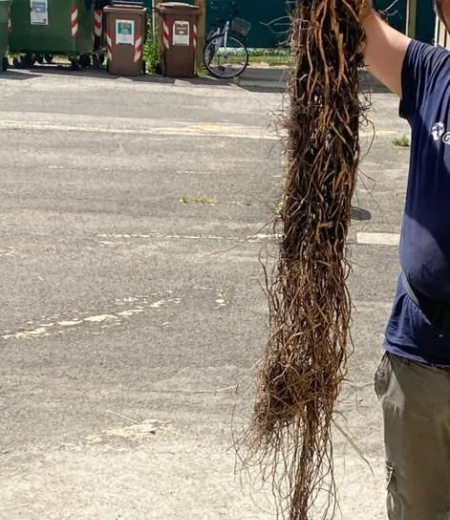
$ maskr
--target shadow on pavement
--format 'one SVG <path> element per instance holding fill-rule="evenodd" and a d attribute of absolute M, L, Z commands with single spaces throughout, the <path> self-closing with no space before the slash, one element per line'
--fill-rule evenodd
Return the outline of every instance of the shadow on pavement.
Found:
<path fill-rule="evenodd" d="M 5 72 L 0 74 L 0 82 L 3 80 L 18 81 L 22 81 L 31 80 L 37 78 L 41 76 L 41 74 L 27 73 L 20 72 L 13 70 L 9 69 Z"/>
<path fill-rule="evenodd" d="M 372 217 L 371 213 L 367 210 L 357 207 L 352 207 L 351 210 L 351 218 L 352 220 L 361 221 L 368 221 L 372 219 Z"/>
<path fill-rule="evenodd" d="M 98 69 L 88 68 L 75 71 L 70 68 L 70 64 L 60 64 L 45 65 L 41 66 L 37 65 L 31 68 L 9 69 L 5 75 L 0 75 L 0 79 L 8 79 L 25 80 L 50 75 L 71 75 L 76 81 L 76 78 L 107 79 L 114 81 L 123 79 L 142 83 L 155 83 L 172 85 L 213 86 L 227 86 L 232 85 L 232 81 L 223 81 L 210 77 L 182 78 L 169 78 L 154 74 L 148 74 L 140 76 L 116 76 L 108 74 L 105 68 Z"/>
<path fill-rule="evenodd" d="M 255 85 L 238 85 L 237 88 L 250 92 L 257 93 L 284 93 L 287 89 L 287 85 L 279 85 L 275 83 L 272 85 Z"/>

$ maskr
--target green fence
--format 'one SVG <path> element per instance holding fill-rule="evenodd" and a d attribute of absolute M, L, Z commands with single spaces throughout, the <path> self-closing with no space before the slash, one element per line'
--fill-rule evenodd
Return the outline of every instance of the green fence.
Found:
<path fill-rule="evenodd" d="M 419 0 L 417 3 L 417 10 L 415 24 L 415 38 L 430 44 L 434 40 L 435 24 L 435 16 L 433 8 L 433 2 L 430 0 Z M 391 0 L 374 0 L 374 6 L 382 15 L 385 20 L 394 28 L 404 33 L 406 31 L 407 19 L 407 4 L 406 0 L 398 0 L 394 2 Z"/>
<path fill-rule="evenodd" d="M 252 24 L 252 29 L 248 38 L 247 43 L 249 47 L 266 48 L 272 48 L 282 44 L 287 40 L 289 29 L 289 6 L 291 2 L 280 0 L 236 0 L 239 10 L 239 16 L 251 22 Z M 207 9 L 207 28 L 217 19 L 225 19 L 229 18 L 231 10 L 231 2 L 228 0 L 208 0 Z"/>
<path fill-rule="evenodd" d="M 247 41 L 248 47 L 265 48 L 271 48 L 279 46 L 287 42 L 290 24 L 289 13 L 295 2 L 291 0 L 234 0 L 239 9 L 239 16 L 246 19 L 252 23 L 252 29 Z M 374 7 L 380 11 L 389 24 L 401 32 L 405 32 L 407 21 L 407 0 L 398 0 L 394 2 L 390 0 L 374 0 Z M 435 19 L 431 0 L 419 0 L 417 9 L 416 38 L 426 42 L 431 43 L 434 37 Z M 232 11 L 232 0 L 207 0 L 207 15 L 206 19 L 207 29 L 216 19 L 228 19 Z M 181 0 L 193 4 L 196 0 Z M 144 0 L 147 4 L 152 0 Z"/>
<path fill-rule="evenodd" d="M 415 33 L 415 37 L 420 40 L 425 42 L 429 42 L 433 41 L 435 34 L 435 29 L 436 19 L 433 6 L 433 2 L 429 1 L 425 2 L 421 1 L 417 1 L 417 11 Z"/>
<path fill-rule="evenodd" d="M 383 18 L 393 27 L 401 32 L 405 33 L 406 29 L 407 19 L 407 4 L 406 0 L 397 0 L 395 3 L 391 0 L 374 0 L 373 4 L 375 9 L 381 13 Z"/>

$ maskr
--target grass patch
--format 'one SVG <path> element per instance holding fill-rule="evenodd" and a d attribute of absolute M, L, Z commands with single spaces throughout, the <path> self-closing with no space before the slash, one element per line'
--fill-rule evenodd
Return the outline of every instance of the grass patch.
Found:
<path fill-rule="evenodd" d="M 181 196 L 180 201 L 182 204 L 192 204 L 211 205 L 211 206 L 215 205 L 215 200 L 209 197 L 197 195 L 191 196 L 190 196 L 185 195 Z"/>
<path fill-rule="evenodd" d="M 257 63 L 263 63 L 267 64 L 271 66 L 292 66 L 294 63 L 294 58 L 292 53 L 290 49 L 283 48 L 263 49 L 254 48 L 249 50 L 250 64 Z"/>
<path fill-rule="evenodd" d="M 160 52 L 158 34 L 153 30 L 151 17 L 148 24 L 147 36 L 146 41 L 144 47 L 143 56 L 146 66 L 146 71 L 151 74 L 157 72 L 159 67 L 160 59 Z"/>
<path fill-rule="evenodd" d="M 410 142 L 409 138 L 405 135 L 399 138 L 395 138 L 392 143 L 396 146 L 401 147 L 408 147 L 410 146 Z"/>

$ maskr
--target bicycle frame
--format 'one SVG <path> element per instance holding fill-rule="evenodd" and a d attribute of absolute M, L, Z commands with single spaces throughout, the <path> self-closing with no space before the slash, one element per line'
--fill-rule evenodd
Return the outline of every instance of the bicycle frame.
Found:
<path fill-rule="evenodd" d="M 214 55 L 210 57 L 212 59 L 221 47 L 227 47 L 230 30 L 231 21 L 226 21 L 224 27 L 219 27 L 213 32 L 208 36 L 208 41 L 212 40 L 213 38 L 221 36 L 223 38 L 218 40 L 214 47 Z"/>
<path fill-rule="evenodd" d="M 231 25 L 230 21 L 226 21 L 224 25 L 222 27 L 218 27 L 215 31 L 211 32 L 208 36 L 207 41 L 209 41 L 218 36 L 222 36 L 224 39 L 225 48 L 227 46 L 230 29 L 230 25 Z"/>

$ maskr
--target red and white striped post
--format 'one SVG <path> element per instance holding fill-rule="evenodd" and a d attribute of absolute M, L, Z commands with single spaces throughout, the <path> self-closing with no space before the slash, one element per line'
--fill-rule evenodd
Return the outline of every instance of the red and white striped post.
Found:
<path fill-rule="evenodd" d="M 142 59 L 143 44 L 143 40 L 142 36 L 137 36 L 135 40 L 135 44 L 134 63 L 136 63 L 140 60 Z"/>
<path fill-rule="evenodd" d="M 108 60 L 112 61 L 112 37 L 110 33 L 107 33 L 106 38 L 107 54 Z"/>
<path fill-rule="evenodd" d="M 71 35 L 73 38 L 77 38 L 79 29 L 79 16 L 78 9 L 74 7 L 75 8 L 71 8 L 70 14 L 71 18 Z"/>
<path fill-rule="evenodd" d="M 102 34 L 103 16 L 103 10 L 101 9 L 95 9 L 94 12 L 94 35 L 98 38 L 100 38 Z"/>
<path fill-rule="evenodd" d="M 197 49 L 198 36 L 198 33 L 197 24 L 194 23 L 193 28 L 193 46 L 195 53 Z"/>
<path fill-rule="evenodd" d="M 164 19 L 163 22 L 163 45 L 166 50 L 170 49 L 170 29 L 168 25 Z"/>

